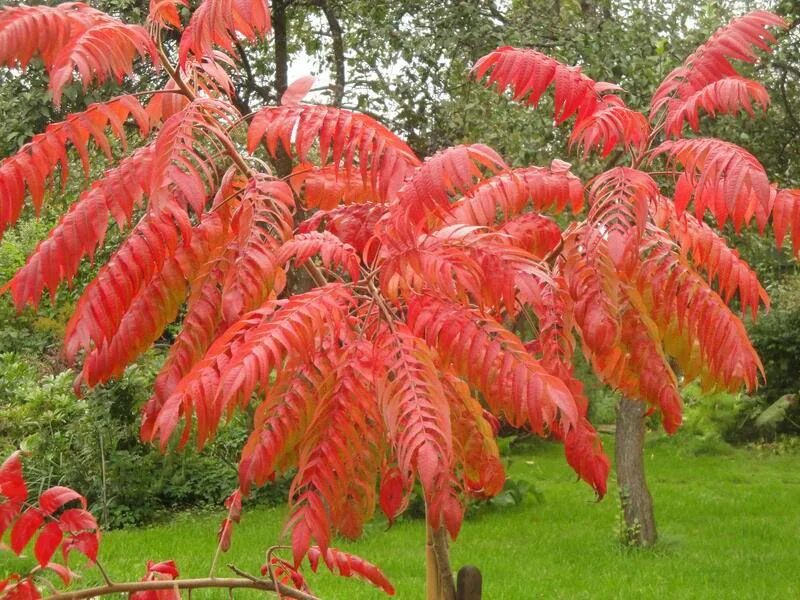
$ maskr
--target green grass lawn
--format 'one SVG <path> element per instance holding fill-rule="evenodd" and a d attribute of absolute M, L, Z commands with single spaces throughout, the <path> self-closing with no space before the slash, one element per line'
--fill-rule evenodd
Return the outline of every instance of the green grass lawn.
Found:
<path fill-rule="evenodd" d="M 478 565 L 484 575 L 484 599 L 547 598 L 800 598 L 800 454 L 774 455 L 769 452 L 737 449 L 722 455 L 686 456 L 675 441 L 654 440 L 647 446 L 647 466 L 650 484 L 655 499 L 660 541 L 654 549 L 645 551 L 624 550 L 616 541 L 618 514 L 617 491 L 612 480 L 607 498 L 595 503 L 591 489 L 577 481 L 566 465 L 558 445 L 541 444 L 513 453 L 510 476 L 531 482 L 544 496 L 540 504 L 531 493 L 520 506 L 482 511 L 465 522 L 459 538 L 452 548 L 453 568 L 468 564 Z M 101 544 L 101 560 L 115 579 L 135 579 L 141 577 L 145 560 L 176 559 L 183 577 L 206 576 L 216 542 L 215 537 L 220 515 L 184 515 L 161 527 L 106 533 Z M 363 538 L 356 543 L 338 542 L 337 546 L 365 557 L 381 566 L 394 584 L 399 598 L 422 598 L 424 586 L 424 522 L 406 519 L 385 532 L 385 523 L 370 523 Z M 229 561 L 256 574 L 266 548 L 279 539 L 285 510 L 259 508 L 246 512 L 234 536 L 233 549 L 222 557 L 220 575 Z M 309 575 L 309 583 L 321 598 L 361 599 L 383 597 L 380 592 L 363 583 L 324 575 Z M 193 598 L 225 598 L 227 593 L 194 593 Z M 258 597 L 248 592 L 237 592 L 235 598 Z M 87 572 L 83 584 L 89 583 L 94 573 Z"/>

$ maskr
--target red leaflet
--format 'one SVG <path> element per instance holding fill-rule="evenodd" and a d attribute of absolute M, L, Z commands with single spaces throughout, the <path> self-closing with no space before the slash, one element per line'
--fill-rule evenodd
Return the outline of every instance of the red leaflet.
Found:
<path fill-rule="evenodd" d="M 310 75 L 306 75 L 297 79 L 290 84 L 282 95 L 280 104 L 284 106 L 296 105 L 300 103 L 302 99 L 306 96 L 313 86 L 315 82 L 315 78 Z"/>
<path fill-rule="evenodd" d="M 409 497 L 404 481 L 404 477 L 398 468 L 392 467 L 384 472 L 381 481 L 380 488 L 379 501 L 381 509 L 391 525 L 394 520 L 404 509 Z"/>
<path fill-rule="evenodd" d="M 37 600 L 42 598 L 31 576 L 17 581 L 6 588 L 3 584 L 11 581 L 0 582 L 0 592 L 3 592 L 3 600 Z"/>
<path fill-rule="evenodd" d="M 772 222 L 778 247 L 781 248 L 787 232 L 791 234 L 792 244 L 792 251 L 795 256 L 800 256 L 800 190 L 792 189 L 773 189 L 773 209 Z"/>
<path fill-rule="evenodd" d="M 263 576 L 269 575 L 271 570 L 272 575 L 283 585 L 292 586 L 297 589 L 307 591 L 308 589 L 306 582 L 302 574 L 291 563 L 276 556 L 271 556 L 269 565 L 262 565 L 261 572 Z"/>
<path fill-rule="evenodd" d="M 147 561 L 146 573 L 141 581 L 170 581 L 178 578 L 179 574 L 175 562 L 171 560 L 161 562 Z M 131 593 L 129 600 L 181 600 L 181 596 L 179 590 L 175 589 L 164 589 L 162 590 L 157 590 L 139 591 Z"/>
<path fill-rule="evenodd" d="M 35 544 L 34 553 L 41 567 L 47 566 L 51 558 L 61 543 L 63 536 L 60 525 L 56 522 L 48 522 L 44 527 L 37 539 Z"/>
<path fill-rule="evenodd" d="M 58 521 L 63 531 L 69 533 L 76 533 L 84 531 L 94 531 L 98 529 L 98 525 L 94 516 L 86 510 L 82 509 L 67 509 L 59 516 Z"/>
<path fill-rule="evenodd" d="M 6 459 L 0 467 L 0 493 L 3 497 L 16 503 L 23 503 L 27 498 L 28 493 L 26 483 L 23 476 L 22 464 L 19 452 L 15 452 Z"/>
<path fill-rule="evenodd" d="M 189 0 L 150 0 L 148 16 L 148 21 L 155 23 L 160 27 L 171 26 L 177 29 L 181 29 L 181 22 L 179 12 L 179 6 L 189 7 Z"/>
<path fill-rule="evenodd" d="M 10 540 L 11 549 L 15 554 L 19 555 L 44 522 L 44 516 L 41 511 L 36 508 L 28 508 L 18 519 L 15 523 L 11 531 Z"/>
<path fill-rule="evenodd" d="M 62 555 L 66 564 L 69 554 L 74 550 L 78 551 L 88 558 L 91 562 L 95 562 L 97 558 L 99 547 L 99 532 L 82 532 L 74 535 L 67 536 L 62 543 Z"/>
<path fill-rule="evenodd" d="M 72 489 L 60 486 L 56 486 L 49 489 L 42 493 L 39 499 L 39 505 L 42 511 L 45 516 L 50 516 L 63 506 L 68 503 L 75 501 L 79 501 L 83 508 L 86 509 L 86 499 Z"/>

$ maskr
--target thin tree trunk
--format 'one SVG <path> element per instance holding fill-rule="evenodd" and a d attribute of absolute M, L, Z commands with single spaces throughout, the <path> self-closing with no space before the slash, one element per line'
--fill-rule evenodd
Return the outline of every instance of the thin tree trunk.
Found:
<path fill-rule="evenodd" d="M 288 28 L 286 10 L 288 0 L 276 0 L 272 2 L 271 15 L 275 52 L 275 68 L 274 83 L 276 98 L 279 103 L 288 86 Z M 276 173 L 278 177 L 286 177 L 292 172 L 292 159 L 279 144 L 276 162 Z"/>
<path fill-rule="evenodd" d="M 426 546 L 427 600 L 455 600 L 455 588 L 450 566 L 447 533 L 443 526 L 435 530 L 427 523 L 426 528 L 427 535 Z"/>
<path fill-rule="evenodd" d="M 615 442 L 616 472 L 624 520 L 624 531 L 620 534 L 626 544 L 638 546 L 649 546 L 655 543 L 657 535 L 652 498 L 647 485 L 644 467 L 644 447 L 646 407 L 643 402 L 622 398 L 618 403 L 616 409 L 616 425 Z"/>

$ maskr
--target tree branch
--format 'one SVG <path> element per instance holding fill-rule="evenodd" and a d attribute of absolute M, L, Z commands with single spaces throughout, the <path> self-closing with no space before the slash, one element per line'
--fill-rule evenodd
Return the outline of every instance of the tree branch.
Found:
<path fill-rule="evenodd" d="M 193 579 L 129 582 L 106 585 L 70 592 L 64 592 L 46 596 L 47 600 L 77 600 L 88 599 L 100 596 L 145 591 L 175 589 L 182 590 L 205 589 L 251 589 L 269 592 L 276 592 L 276 586 L 271 582 L 259 580 L 255 578 L 198 578 Z M 319 600 L 315 596 L 279 584 L 277 588 L 282 596 L 298 600 Z"/>
<path fill-rule="evenodd" d="M 344 47 L 342 27 L 336 14 L 330 5 L 327 0 L 316 0 L 316 4 L 323 13 L 327 21 L 332 39 L 332 59 L 335 75 L 334 91 L 332 105 L 340 107 L 343 100 L 346 81 L 345 66 Z"/>

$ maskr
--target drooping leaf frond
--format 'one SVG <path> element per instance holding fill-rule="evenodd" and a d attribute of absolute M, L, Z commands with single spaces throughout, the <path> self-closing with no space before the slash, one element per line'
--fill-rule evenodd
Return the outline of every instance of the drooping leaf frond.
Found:
<path fill-rule="evenodd" d="M 290 182 L 294 190 L 303 201 L 304 206 L 308 209 L 332 210 L 341 204 L 358 204 L 380 200 L 378 192 L 372 188 L 369 181 L 364 181 L 358 172 L 340 170 L 334 165 L 318 168 L 308 164 L 300 164 L 294 169 L 290 178 Z"/>
<path fill-rule="evenodd" d="M 776 15 L 765 11 L 755 11 L 735 19 L 728 24 L 718 29 L 711 37 L 665 78 L 656 91 L 651 101 L 651 120 L 658 111 L 673 98 L 685 102 L 693 95 L 708 85 L 725 77 L 738 76 L 737 72 L 731 61 L 738 60 L 752 63 L 756 61 L 758 50 L 769 52 L 771 44 L 776 41 L 768 28 L 773 27 L 783 28 L 787 26 L 786 22 Z"/>
<path fill-rule="evenodd" d="M 701 361 L 701 365 L 686 365 L 683 372 L 695 375 L 705 371 L 716 387 L 733 390 L 744 388 L 752 390 L 758 386 L 759 375 L 763 376 L 763 367 L 748 337 L 743 324 L 704 279 L 697 273 L 671 248 L 668 240 L 657 240 L 657 245 L 648 250 L 647 258 L 641 263 L 638 280 L 648 284 L 642 288 L 650 291 L 643 298 L 661 332 L 673 331 L 673 347 L 683 345 L 684 352 L 672 356 L 692 356 Z M 704 381 L 704 386 L 709 387 L 709 381 Z"/>
<path fill-rule="evenodd" d="M 191 240 L 177 247 L 174 255 L 165 260 L 163 266 L 130 302 L 126 305 L 123 297 L 110 295 L 103 297 L 100 304 L 82 302 L 78 315 L 95 315 L 105 310 L 107 317 L 106 324 L 116 328 L 112 330 L 106 329 L 106 342 L 95 346 L 85 358 L 80 380 L 90 386 L 116 377 L 160 336 L 166 326 L 175 319 L 188 291 L 188 285 L 198 279 L 198 275 L 224 250 L 226 241 L 232 235 L 226 218 L 220 210 L 206 215 L 192 231 Z M 105 288 L 108 293 L 113 294 L 113 288 Z M 100 298 L 95 294 L 89 299 Z"/>
<path fill-rule="evenodd" d="M 298 469 L 290 490 L 290 504 L 291 514 L 285 529 L 291 530 L 292 548 L 296 565 L 309 550 L 310 542 L 315 539 L 323 552 L 327 551 L 333 530 L 352 538 L 360 535 L 364 520 L 370 517 L 374 509 L 377 477 L 385 448 L 386 433 L 381 424 L 381 414 L 374 399 L 370 380 L 373 370 L 372 343 L 360 342 L 352 345 L 335 372 L 328 390 L 320 396 L 312 421 L 304 434 L 298 449 Z"/>
<path fill-rule="evenodd" d="M 59 107 L 62 89 L 73 78 L 73 72 L 76 68 L 85 87 L 93 80 L 101 82 L 113 75 L 119 82 L 124 75 L 132 72 L 132 61 L 137 55 L 149 57 L 155 65 L 159 64 L 158 53 L 146 30 L 140 26 L 126 24 L 114 17 L 81 3 L 75 2 L 52 6 L 20 6 L 4 8 L 0 14 L 0 64 L 25 68 L 33 56 L 40 56 L 50 77 L 50 87 L 55 105 Z"/>
<path fill-rule="evenodd" d="M 285 301 L 269 300 L 260 308 L 245 315 L 215 340 L 202 359 L 187 373 L 161 408 L 152 433 L 160 437 L 162 445 L 166 444 L 176 425 L 182 411 L 189 426 L 193 409 L 198 415 L 205 414 L 210 427 L 216 428 L 222 414 L 248 401 L 255 388 L 268 389 L 273 369 L 292 368 L 293 362 L 312 352 L 317 340 L 344 320 L 343 311 L 352 298 L 348 289 L 340 284 L 331 284 L 295 296 Z"/>
<path fill-rule="evenodd" d="M 293 259 L 295 266 L 301 266 L 314 255 L 319 255 L 325 268 L 332 269 L 337 266 L 343 268 L 353 282 L 358 281 L 360 272 L 360 261 L 353 247 L 343 242 L 336 236 L 328 231 L 298 234 L 281 246 L 276 255 L 276 259 L 279 264 L 284 265 Z"/>
<path fill-rule="evenodd" d="M 508 221 L 496 229 L 497 232 L 507 237 L 510 243 L 525 250 L 537 258 L 542 259 L 559 246 L 562 240 L 560 227 L 554 220 L 546 216 L 532 212 L 523 214 Z"/>
<path fill-rule="evenodd" d="M 451 373 L 444 373 L 442 379 L 445 393 L 449 400 L 454 457 L 460 469 L 464 489 L 472 496 L 478 498 L 490 498 L 498 494 L 504 486 L 506 477 L 504 468 L 495 439 L 495 432 L 491 423 L 487 418 L 488 414 L 483 408 L 478 400 L 473 397 L 469 387 L 465 382 Z"/>
<path fill-rule="evenodd" d="M 394 300 L 430 289 L 451 299 L 464 299 L 470 296 L 478 302 L 482 297 L 482 270 L 459 243 L 452 243 L 447 234 L 440 237 L 425 236 L 405 244 L 398 240 L 392 240 L 390 236 L 382 236 L 382 266 L 380 276 L 381 290 L 389 298 Z"/>
<path fill-rule="evenodd" d="M 46 239 L 39 243 L 26 262 L 2 290 L 9 289 L 16 307 L 20 311 L 26 303 L 37 307 L 43 291 L 47 288 L 53 300 L 60 283 L 64 282 L 71 283 L 77 272 L 82 259 L 87 256 L 92 257 L 105 238 L 110 216 L 114 218 L 121 230 L 130 223 L 134 208 L 140 205 L 147 191 L 152 167 L 153 147 L 149 145 L 143 147 L 121 162 L 118 167 L 109 170 L 85 192 L 79 198 L 51 231 Z"/>
<path fill-rule="evenodd" d="M 72 361 L 80 348 L 101 347 L 111 340 L 118 327 L 122 317 L 135 298 L 174 253 L 180 242 L 179 227 L 188 231 L 191 227 L 188 222 L 181 225 L 176 224 L 173 216 L 168 214 L 145 215 L 84 291 L 65 330 L 65 352 L 68 359 Z"/>
<path fill-rule="evenodd" d="M 693 138 L 666 141 L 653 150 L 652 157 L 665 153 L 668 166 L 681 165 L 684 170 L 677 179 L 674 196 L 676 208 L 679 213 L 684 211 L 692 199 L 695 214 L 699 219 L 708 209 L 721 227 L 730 219 L 737 230 L 750 222 L 753 217 L 762 229 L 766 226 L 771 210 L 770 202 L 771 196 L 769 181 L 763 167 L 755 157 L 744 149 L 734 144 L 713 138 Z"/>
<path fill-rule="evenodd" d="M 773 227 L 778 247 L 781 248 L 787 232 L 791 234 L 793 255 L 800 258 L 800 190 L 794 189 L 773 189 Z"/>
<path fill-rule="evenodd" d="M 255 411 L 253 429 L 243 450 L 239 465 L 239 483 L 243 493 L 247 495 L 254 484 L 260 486 L 280 472 L 284 471 L 296 462 L 298 446 L 312 416 L 319 397 L 325 394 L 325 386 L 331 385 L 331 378 L 341 361 L 340 354 L 336 349 L 336 342 L 332 339 L 327 343 L 321 344 L 319 350 L 308 356 L 307 362 L 292 370 L 279 373 Z"/>
<path fill-rule="evenodd" d="M 150 120 L 136 97 L 125 95 L 107 102 L 92 104 L 84 111 L 72 114 L 63 121 L 48 125 L 44 133 L 38 134 L 15 154 L 0 162 L 0 188 L 4 200 L 0 210 L 0 235 L 9 226 L 16 222 L 21 213 L 26 193 L 30 195 L 35 208 L 39 210 L 42 205 L 47 184 L 57 166 L 60 166 L 62 183 L 67 178 L 69 160 L 66 148 L 70 143 L 79 153 L 85 173 L 89 172 L 89 157 L 88 142 L 92 139 L 110 160 L 113 152 L 105 129 L 110 129 L 113 136 L 125 144 L 124 122 L 131 116 L 135 119 L 142 135 L 146 135 L 150 127 Z"/>
<path fill-rule="evenodd" d="M 618 231 L 617 240 L 607 242 L 605 236 L 586 223 L 566 237 L 563 267 L 574 303 L 576 320 L 582 341 L 584 354 L 601 380 L 629 397 L 645 401 L 660 409 L 665 429 L 669 432 L 674 432 L 681 420 L 680 397 L 677 390 L 677 380 L 665 356 L 659 331 L 636 285 L 631 284 L 632 270 L 636 273 L 638 263 L 630 258 L 645 254 L 640 242 L 629 244 L 640 237 L 633 228 L 626 234 Z M 640 286 L 647 286 L 646 279 L 642 279 Z M 626 250 L 615 250 L 615 245 Z"/>
<path fill-rule="evenodd" d="M 242 221 L 237 227 L 239 235 L 234 253 L 223 286 L 223 313 L 226 323 L 231 324 L 245 313 L 258 307 L 273 293 L 280 294 L 285 284 L 286 276 L 275 255 L 280 245 L 292 237 L 292 213 L 294 206 L 291 190 L 284 182 L 264 176 L 255 176 L 241 193 L 241 209 L 236 218 Z"/>
<path fill-rule="evenodd" d="M 302 223 L 298 229 L 299 233 L 304 233 L 316 230 L 321 227 L 335 235 L 341 240 L 355 248 L 358 253 L 362 253 L 376 234 L 377 227 L 382 218 L 389 212 L 385 204 L 365 203 L 361 204 L 342 206 L 329 211 L 318 211 L 309 219 Z"/>
<path fill-rule="evenodd" d="M 93 82 L 102 83 L 113 76 L 117 83 L 122 83 L 124 76 L 133 73 L 133 61 L 137 56 L 148 57 L 156 66 L 161 63 L 153 42 L 145 29 L 140 26 L 125 24 L 110 17 L 107 22 L 100 22 L 73 39 L 61 49 L 53 64 L 49 66 L 50 82 L 49 87 L 53 94 L 53 103 L 60 107 L 63 88 L 73 79 L 73 72 L 77 70 L 85 90 Z"/>
<path fill-rule="evenodd" d="M 216 189 L 219 179 L 216 167 L 216 157 L 225 152 L 225 145 L 233 147 L 225 128 L 236 120 L 238 113 L 231 105 L 214 99 L 198 98 L 167 120 L 162 127 L 155 141 L 155 164 L 150 185 L 151 192 L 150 205 L 152 210 L 164 210 L 169 203 L 176 203 L 183 209 L 190 207 L 198 214 L 203 214 L 206 202 Z"/>
<path fill-rule="evenodd" d="M 238 34 L 251 41 L 267 34 L 271 28 L 270 12 L 266 0 L 202 0 L 193 14 L 181 38 L 179 48 L 179 64 L 182 68 L 186 64 L 190 54 L 198 60 L 212 55 L 214 45 L 219 46 L 232 55 L 236 54 L 235 44 Z"/>
<path fill-rule="evenodd" d="M 191 287 L 196 289 L 191 291 L 181 329 L 170 347 L 169 352 L 153 384 L 154 394 L 143 409 L 142 438 L 150 439 L 150 428 L 160 406 L 172 393 L 180 381 L 202 357 L 224 327 L 222 312 L 222 292 L 220 282 L 224 277 L 225 257 L 218 257 L 217 262 L 212 262 L 206 275 L 192 282 Z"/>
<path fill-rule="evenodd" d="M 560 212 L 569 206 L 573 212 L 578 212 L 583 204 L 583 186 L 580 180 L 569 171 L 569 165 L 554 160 L 552 167 L 528 167 L 512 170 L 487 179 L 473 188 L 469 193 L 455 203 L 445 218 L 445 223 L 452 224 L 493 225 L 497 220 L 506 221 L 520 214 L 529 206 L 538 211 L 552 209 Z"/>
<path fill-rule="evenodd" d="M 435 529 L 441 526 L 446 506 L 453 460 L 452 438 L 449 406 L 433 353 L 425 343 L 405 328 L 400 328 L 389 336 L 382 345 L 385 364 L 385 375 L 376 386 L 377 396 L 397 459 L 400 470 L 406 480 L 407 488 L 416 476 L 421 482 L 426 501 L 428 520 Z"/>
<path fill-rule="evenodd" d="M 420 227 L 424 227 L 430 218 L 442 219 L 449 212 L 451 200 L 465 194 L 475 187 L 484 177 L 483 169 L 493 174 L 508 169 L 507 165 L 495 151 L 482 144 L 456 146 L 445 149 L 428 158 L 412 172 L 398 192 L 398 202 L 392 207 L 394 228 L 399 235 L 415 235 Z"/>
<path fill-rule="evenodd" d="M 347 577 L 355 576 L 367 581 L 390 595 L 394 595 L 394 588 L 383 573 L 374 565 L 356 556 L 334 548 L 329 548 L 325 551 L 313 545 L 308 551 L 308 557 L 312 571 L 316 572 L 321 557 L 323 562 L 331 572 Z"/>
<path fill-rule="evenodd" d="M 512 425 L 519 427 L 526 426 L 541 434 L 558 419 L 566 430 L 577 423 L 577 410 L 574 399 L 564 383 L 547 372 L 527 351 L 520 340 L 491 317 L 478 311 L 427 294 L 410 299 L 407 320 L 413 332 L 427 341 L 428 345 L 436 349 L 443 364 L 448 364 L 480 391 L 493 410 L 505 416 Z"/>
<path fill-rule="evenodd" d="M 752 118 L 755 113 L 754 104 L 760 106 L 765 113 L 769 104 L 769 97 L 765 88 L 759 82 L 736 76 L 729 76 L 710 83 L 684 99 L 670 98 L 667 103 L 666 118 L 664 129 L 667 136 L 681 137 L 686 122 L 694 132 L 699 132 L 700 110 L 713 117 L 718 114 L 735 115 L 744 110 Z"/>
<path fill-rule="evenodd" d="M 761 285 L 755 272 L 739 255 L 737 251 L 729 247 L 724 239 L 704 222 L 685 212 L 678 214 L 672 202 L 662 196 L 658 201 L 657 210 L 654 216 L 655 223 L 670 234 L 685 255 L 691 255 L 692 263 L 706 271 L 708 281 L 716 280 L 721 294 L 726 303 L 730 303 L 737 291 L 743 312 L 749 308 L 754 319 L 761 303 L 768 311 L 770 304 L 768 295 Z"/>
<path fill-rule="evenodd" d="M 659 408 L 664 429 L 669 433 L 675 433 L 681 422 L 682 404 L 678 390 L 677 378 L 669 364 L 661 343 L 661 339 L 656 325 L 645 315 L 632 307 L 623 314 L 622 322 L 621 341 L 627 350 L 626 359 L 622 370 L 606 371 L 610 376 L 609 383 L 629 397 L 637 398 Z M 629 293 L 636 293 L 629 289 Z"/>
<path fill-rule="evenodd" d="M 591 113 L 577 120 L 569 139 L 570 147 L 582 147 L 586 158 L 590 150 L 596 149 L 602 157 L 608 156 L 614 148 L 620 146 L 627 152 L 635 151 L 641 153 L 647 145 L 650 132 L 650 128 L 646 117 L 639 112 L 628 108 L 618 96 L 611 94 L 603 96 L 598 107 Z"/>
<path fill-rule="evenodd" d="M 419 160 L 404 142 L 378 122 L 366 115 L 337 108 L 305 104 L 292 106 L 270 107 L 263 109 L 255 115 L 248 130 L 248 150 L 252 153 L 264 137 L 267 149 L 272 156 L 276 156 L 279 143 L 290 156 L 295 156 L 302 162 L 309 161 L 309 152 L 314 142 L 318 142 L 318 166 L 324 167 L 331 163 L 346 174 L 356 171 L 378 193 L 380 199 L 393 199 L 399 186 L 411 168 L 419 164 Z"/>
<path fill-rule="evenodd" d="M 590 206 L 588 221 L 602 231 L 613 252 L 617 234 L 624 236 L 632 229 L 637 229 L 639 236 L 643 233 L 651 210 L 660 196 L 658 185 L 648 173 L 627 167 L 615 167 L 600 174 L 591 183 L 589 190 L 589 202 Z"/>
<path fill-rule="evenodd" d="M 485 77 L 484 85 L 489 88 L 495 85 L 498 92 L 502 93 L 507 89 L 511 90 L 513 100 L 536 106 L 549 86 L 554 85 L 554 114 L 557 125 L 576 115 L 575 124 L 570 139 L 570 145 L 583 146 L 585 154 L 596 148 L 605 158 L 615 146 L 629 152 L 634 150 L 641 152 L 648 143 L 649 126 L 644 115 L 627 107 L 619 96 L 603 93 L 620 87 L 606 82 L 597 82 L 582 73 L 580 67 L 568 66 L 536 50 L 525 48 L 501 47 L 478 60 L 471 71 L 477 81 Z"/>
<path fill-rule="evenodd" d="M 564 233 L 563 259 L 560 267 L 566 279 L 570 293 L 574 303 L 573 310 L 587 356 L 602 356 L 617 351 L 621 333 L 621 317 L 619 309 L 622 299 L 616 268 L 605 241 L 585 225 Z"/>
<path fill-rule="evenodd" d="M 599 93 L 615 87 L 610 84 L 595 81 L 582 73 L 580 67 L 567 66 L 544 54 L 532 49 L 523 49 L 506 46 L 499 48 L 479 59 L 473 67 L 471 73 L 476 80 L 481 80 L 488 74 L 484 84 L 488 87 L 495 85 L 501 93 L 510 88 L 514 100 L 537 106 L 540 99 L 550 85 L 554 83 L 555 91 L 554 103 L 556 123 L 561 123 L 576 114 L 579 120 L 596 110 Z"/>

